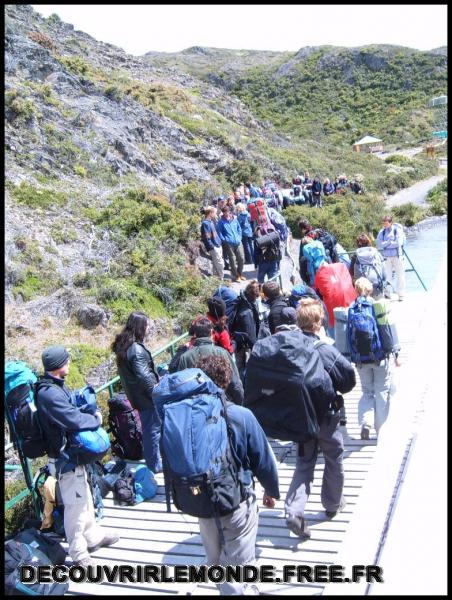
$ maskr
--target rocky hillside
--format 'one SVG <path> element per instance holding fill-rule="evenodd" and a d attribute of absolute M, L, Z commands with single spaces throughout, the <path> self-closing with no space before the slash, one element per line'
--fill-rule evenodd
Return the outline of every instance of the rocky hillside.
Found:
<path fill-rule="evenodd" d="M 44 344 L 65 342 L 73 347 L 73 384 L 81 383 L 93 365 L 105 364 L 106 369 L 97 373 L 98 380 L 104 380 L 111 365 L 109 347 L 114 334 L 132 309 L 140 309 L 152 316 L 154 325 L 152 346 L 182 330 L 218 282 L 205 276 L 208 266 L 197 237 L 201 205 L 247 178 L 258 181 L 263 175 L 285 181 L 304 168 L 334 177 L 340 172 L 363 172 L 369 192 L 394 191 L 429 172 L 432 167 L 421 157 L 402 167 L 389 166 L 375 157 L 352 154 L 349 144 L 338 145 L 327 130 L 321 139 L 314 131 L 297 135 L 284 122 L 296 113 L 294 104 L 280 102 L 286 92 L 274 95 L 267 83 L 274 80 L 278 86 L 294 86 L 294 73 L 301 77 L 300 64 L 313 65 L 312 78 L 317 76 L 312 52 L 292 54 L 191 48 L 175 56 L 152 52 L 143 57 L 131 57 L 118 47 L 99 42 L 53 16 L 44 19 L 28 5 L 7 5 L 5 18 L 6 276 L 6 356 L 25 359 L 37 365 Z M 264 82 L 259 102 L 251 101 L 259 77 Z M 306 114 L 314 114 L 315 94 L 306 105 Z M 442 62 L 438 62 L 435 73 L 442 78 Z M 339 111 L 352 110 L 344 99 Z M 436 53 L 436 60 L 445 61 L 443 53 Z"/>

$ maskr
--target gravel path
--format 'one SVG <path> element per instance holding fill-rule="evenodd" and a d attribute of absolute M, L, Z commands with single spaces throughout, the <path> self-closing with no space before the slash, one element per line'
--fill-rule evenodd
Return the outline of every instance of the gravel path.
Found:
<path fill-rule="evenodd" d="M 398 206 L 399 205 L 410 202 L 422 206 L 426 206 L 426 199 L 428 192 L 446 177 L 446 175 L 437 175 L 421 181 L 405 189 L 403 189 L 396 193 L 387 197 L 386 202 L 388 207 Z"/>

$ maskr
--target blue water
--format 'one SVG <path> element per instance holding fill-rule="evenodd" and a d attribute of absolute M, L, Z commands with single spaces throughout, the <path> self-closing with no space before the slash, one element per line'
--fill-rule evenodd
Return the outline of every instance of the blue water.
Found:
<path fill-rule="evenodd" d="M 415 268 L 424 282 L 428 290 L 432 288 L 435 282 L 447 248 L 447 221 L 443 220 L 439 222 L 433 222 L 426 227 L 416 231 L 410 231 L 407 235 L 407 244 L 405 249 Z M 406 275 L 406 292 L 417 292 L 423 290 L 422 286 L 414 272 L 408 272 Z M 406 261 L 406 268 L 410 268 L 408 261 Z"/>

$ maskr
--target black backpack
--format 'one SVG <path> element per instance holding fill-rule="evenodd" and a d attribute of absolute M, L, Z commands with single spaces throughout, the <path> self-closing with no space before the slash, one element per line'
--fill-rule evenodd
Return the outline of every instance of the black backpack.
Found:
<path fill-rule="evenodd" d="M 316 229 L 317 237 L 316 239 L 322 243 L 324 247 L 328 262 L 338 262 L 338 258 L 337 253 L 335 247 L 337 242 L 334 236 L 328 232 L 322 229 Z"/>
<path fill-rule="evenodd" d="M 62 546 L 55 540 L 35 528 L 28 528 L 19 533 L 13 538 L 5 542 L 5 595 L 63 595 L 68 591 L 69 583 L 23 584 L 20 580 L 20 566 L 25 565 L 42 566 L 47 565 L 51 566 L 65 564 L 66 553 Z"/>
<path fill-rule="evenodd" d="M 275 230 L 270 230 L 266 233 L 262 232 L 260 228 L 257 228 L 255 234 L 255 241 L 257 249 L 262 255 L 264 262 L 280 261 L 282 259 L 282 255 L 280 247 L 280 234 Z"/>
<path fill-rule="evenodd" d="M 299 330 L 280 332 L 256 342 L 246 368 L 244 405 L 253 412 L 266 434 L 270 437 L 285 441 L 305 442 L 318 437 L 319 424 L 335 396 L 331 381 L 325 371 L 319 353 L 314 351 L 313 342 Z"/>
<path fill-rule="evenodd" d="M 171 375 L 173 373 L 179 370 L 179 363 L 182 356 L 189 348 L 187 344 L 181 344 L 177 349 L 169 364 L 168 365 L 168 370 Z"/>
<path fill-rule="evenodd" d="M 110 432 L 113 434 L 114 440 L 111 444 L 112 454 L 121 458 L 131 460 L 141 460 L 143 456 L 142 431 L 142 425 L 138 411 L 132 407 L 127 397 L 124 393 L 118 393 L 108 400 L 109 415 L 108 419 Z"/>
<path fill-rule="evenodd" d="M 134 484 L 134 476 L 130 469 L 125 469 L 123 473 L 115 480 L 113 491 L 114 503 L 120 506 L 133 506 L 136 502 Z"/>

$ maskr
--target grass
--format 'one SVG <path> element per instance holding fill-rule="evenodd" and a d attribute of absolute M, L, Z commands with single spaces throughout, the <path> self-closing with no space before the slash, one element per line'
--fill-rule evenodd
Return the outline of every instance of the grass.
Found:
<path fill-rule="evenodd" d="M 66 193 L 49 188 L 38 188 L 24 181 L 22 181 L 19 186 L 13 186 L 11 190 L 11 194 L 16 201 L 31 208 L 41 208 L 45 209 L 62 207 L 66 205 L 68 201 L 68 197 Z"/>

